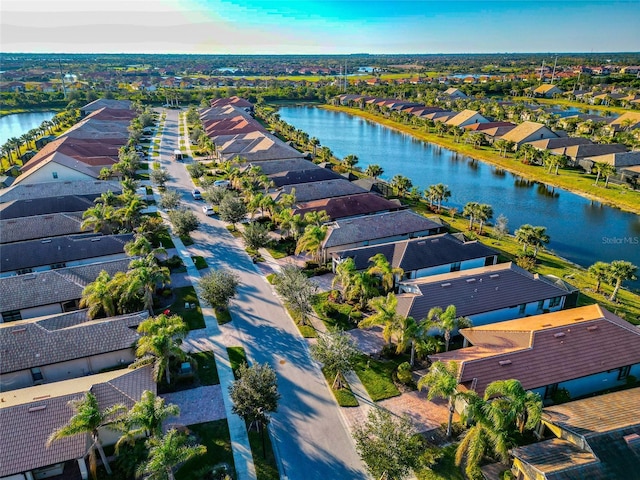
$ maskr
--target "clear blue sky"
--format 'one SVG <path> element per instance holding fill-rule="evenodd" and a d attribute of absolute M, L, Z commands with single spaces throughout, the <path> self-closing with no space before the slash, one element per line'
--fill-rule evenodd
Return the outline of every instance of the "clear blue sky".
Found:
<path fill-rule="evenodd" d="M 2 0 L 0 7 L 0 49 L 4 52 L 83 52 L 255 54 L 429 53 L 552 52 L 591 52 L 640 51 L 640 1 L 563 0 L 551 1 L 380 0 L 55 0 Z"/>

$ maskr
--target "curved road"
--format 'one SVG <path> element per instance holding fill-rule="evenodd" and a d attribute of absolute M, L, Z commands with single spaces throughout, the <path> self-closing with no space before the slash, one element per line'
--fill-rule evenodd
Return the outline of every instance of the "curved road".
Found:
<path fill-rule="evenodd" d="M 171 159 L 173 150 L 179 148 L 178 111 L 166 109 L 167 115 L 161 143 L 160 160 L 174 178 L 166 185 L 181 192 L 185 204 L 197 210 L 201 223 L 200 228 L 191 234 L 195 244 L 188 249 L 192 255 L 203 255 L 212 268 L 230 268 L 240 276 L 239 291 L 231 306 L 233 324 L 251 362 L 269 363 L 276 370 L 281 398 L 278 412 L 273 415 L 270 431 L 280 463 L 281 478 L 292 480 L 363 479 L 370 478 L 355 450 L 353 441 L 344 423 L 342 416 L 317 364 L 311 360 L 306 342 L 301 336 L 271 287 L 259 273 L 239 243 L 219 220 L 205 216 L 201 211 L 202 202 L 195 201 L 190 194 L 193 185 L 184 165 Z"/>

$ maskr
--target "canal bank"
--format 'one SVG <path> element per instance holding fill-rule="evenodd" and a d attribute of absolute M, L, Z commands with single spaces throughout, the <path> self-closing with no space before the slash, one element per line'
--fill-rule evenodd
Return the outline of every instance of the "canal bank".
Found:
<path fill-rule="evenodd" d="M 326 105 L 320 105 L 319 108 L 340 112 L 366 119 L 426 142 L 438 145 L 500 168 L 531 181 L 542 183 L 551 187 L 560 188 L 593 201 L 601 202 L 611 207 L 620 209 L 635 214 L 640 214 L 640 192 L 613 185 L 608 188 L 593 186 L 594 177 L 586 175 L 575 170 L 561 170 L 560 175 L 548 174 L 543 167 L 523 164 L 511 157 L 501 158 L 493 148 L 487 147 L 474 148 L 473 146 L 461 143 L 457 143 L 452 139 L 425 132 L 417 127 L 402 124 L 382 116 L 373 114 L 356 108 Z"/>

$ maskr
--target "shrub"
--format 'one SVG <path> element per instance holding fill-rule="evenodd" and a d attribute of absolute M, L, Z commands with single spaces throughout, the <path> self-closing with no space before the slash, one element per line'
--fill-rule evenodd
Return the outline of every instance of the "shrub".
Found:
<path fill-rule="evenodd" d="M 530 272 L 534 270 L 536 265 L 536 261 L 534 257 L 530 255 L 518 255 L 516 258 L 516 265 Z"/>
<path fill-rule="evenodd" d="M 555 404 L 559 404 L 568 402 L 572 399 L 568 390 L 564 388 L 558 388 L 551 396 L 551 398 L 554 403 Z"/>
<path fill-rule="evenodd" d="M 397 378 L 399 382 L 405 385 L 409 385 L 413 382 L 411 370 L 411 365 L 407 362 L 402 362 L 397 368 Z"/>

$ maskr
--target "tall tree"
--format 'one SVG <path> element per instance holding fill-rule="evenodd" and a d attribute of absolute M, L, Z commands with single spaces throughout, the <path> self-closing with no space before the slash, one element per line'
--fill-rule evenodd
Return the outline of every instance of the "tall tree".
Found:
<path fill-rule="evenodd" d="M 638 267 L 630 262 L 621 260 L 615 260 L 610 263 L 608 276 L 615 281 L 614 289 L 609 299 L 611 301 L 615 301 L 620 288 L 623 281 L 636 279 L 635 273 L 636 273 Z"/>
<path fill-rule="evenodd" d="M 313 311 L 312 300 L 317 291 L 318 286 L 314 283 L 296 266 L 287 264 L 283 267 L 280 272 L 276 274 L 274 281 L 274 286 L 276 291 L 284 300 L 286 305 L 296 314 L 300 317 L 300 322 L 304 325 Z"/>
<path fill-rule="evenodd" d="M 355 262 L 353 258 L 349 257 L 337 265 L 335 269 L 335 275 L 332 281 L 332 288 L 339 284 L 342 298 L 346 300 L 348 292 L 354 280 L 354 278 L 357 273 Z"/>
<path fill-rule="evenodd" d="M 344 158 L 342 163 L 348 172 L 352 171 L 355 166 L 358 162 L 358 160 L 359 160 L 357 156 L 353 154 L 349 154 Z"/>
<path fill-rule="evenodd" d="M 167 384 L 171 383 L 170 368 L 170 363 L 173 358 L 180 360 L 186 359 L 186 354 L 181 350 L 180 345 L 189 328 L 178 315 L 168 316 L 162 314 L 156 317 L 148 318 L 139 325 L 137 330 L 142 336 L 137 340 L 136 351 L 137 360 L 129 368 L 135 368 L 145 365 L 152 364 L 155 381 L 159 383 L 164 374 Z"/>
<path fill-rule="evenodd" d="M 101 409 L 97 399 L 93 393 L 87 392 L 84 397 L 70 401 L 69 404 L 73 409 L 75 413 L 66 424 L 51 433 L 47 441 L 47 446 L 58 440 L 78 435 L 85 435 L 90 437 L 89 448 L 90 469 L 95 479 L 97 466 L 96 463 L 95 450 L 97 450 L 107 473 L 111 476 L 112 472 L 102 446 L 99 435 L 99 429 L 106 427 L 115 423 L 126 409 L 125 405 L 119 404 L 113 405 L 105 409 Z"/>
<path fill-rule="evenodd" d="M 151 438 L 147 443 L 149 450 L 148 459 L 139 465 L 137 471 L 137 476 L 152 480 L 175 480 L 175 472 L 187 461 L 197 456 L 204 455 L 207 451 L 206 447 L 198 444 L 196 445 L 190 444 L 187 436 L 183 433 L 179 432 L 175 429 L 171 429 L 163 436 L 159 438 Z"/>
<path fill-rule="evenodd" d="M 393 293 L 389 293 L 386 297 L 377 297 L 370 300 L 369 305 L 374 311 L 374 313 L 360 321 L 358 325 L 361 328 L 379 325 L 383 325 L 383 336 L 390 346 L 393 334 L 400 330 L 402 318 L 397 312 L 397 298 Z"/>
<path fill-rule="evenodd" d="M 469 217 L 469 230 L 473 230 L 473 225 L 477 219 L 476 215 L 478 214 L 479 203 L 475 202 L 468 202 L 463 208 L 462 216 Z"/>
<path fill-rule="evenodd" d="M 365 170 L 365 174 L 372 178 L 376 179 L 381 176 L 384 172 L 383 168 L 376 164 L 369 164 Z"/>
<path fill-rule="evenodd" d="M 600 261 L 593 263 L 588 269 L 588 271 L 596 280 L 596 293 L 601 293 L 601 284 L 604 280 L 605 283 L 609 278 L 610 264 Z"/>
<path fill-rule="evenodd" d="M 475 213 L 475 217 L 479 223 L 479 227 L 478 232 L 481 236 L 484 224 L 493 217 L 493 210 L 491 206 L 487 204 L 479 204 Z"/>
<path fill-rule="evenodd" d="M 438 361 L 431 365 L 427 374 L 420 378 L 417 384 L 419 391 L 426 387 L 428 390 L 427 398 L 431 400 L 436 397 L 442 398 L 448 401 L 448 411 L 449 411 L 446 435 L 450 439 L 452 431 L 452 426 L 456 400 L 461 397 L 461 393 L 457 390 L 458 380 L 458 366 L 454 361 L 446 363 Z"/>
<path fill-rule="evenodd" d="M 133 294 L 137 294 L 141 296 L 144 303 L 144 307 L 153 316 L 153 293 L 158 285 L 164 286 L 171 282 L 170 272 L 168 268 L 159 266 L 156 260 L 154 253 L 148 253 L 144 258 L 135 259 L 130 262 L 128 274 L 129 280 L 127 291 L 129 295 Z"/>
<path fill-rule="evenodd" d="M 343 388 L 342 380 L 347 373 L 353 370 L 361 354 L 354 340 L 347 334 L 341 331 L 330 332 L 319 333 L 317 342 L 310 347 L 310 352 L 312 356 L 317 362 L 322 363 L 326 372 L 335 378 L 331 387 L 335 389 Z"/>
<path fill-rule="evenodd" d="M 372 264 L 367 271 L 370 275 L 379 276 L 384 294 L 394 290 L 396 278 L 401 278 L 404 273 L 403 269 L 399 267 L 393 267 L 386 257 L 381 252 L 368 259 Z"/>
<path fill-rule="evenodd" d="M 539 395 L 530 391 L 526 391 L 518 380 L 512 379 L 495 381 L 489 384 L 485 391 L 484 397 L 485 401 L 492 399 L 491 404 L 491 409 L 498 409 L 504 414 L 500 416 L 510 425 L 515 425 L 519 432 L 523 433 L 525 429 L 532 429 L 536 427 L 540 420 L 542 412 L 542 401 Z"/>
<path fill-rule="evenodd" d="M 214 269 L 200 279 L 200 287 L 202 290 L 202 297 L 212 306 L 219 309 L 224 309 L 228 308 L 229 302 L 237 293 L 237 288 L 239 284 L 239 276 L 233 271 L 226 269 Z"/>
<path fill-rule="evenodd" d="M 452 332 L 462 328 L 466 328 L 472 325 L 471 320 L 467 317 L 458 317 L 455 305 L 448 305 L 444 311 L 439 307 L 434 307 L 429 310 L 427 317 L 427 321 L 429 325 L 442 330 L 445 341 L 445 351 L 448 351 Z"/>
<path fill-rule="evenodd" d="M 142 394 L 140 400 L 136 402 L 130 410 L 122 417 L 118 423 L 124 434 L 116 444 L 116 450 L 118 451 L 122 445 L 126 444 L 130 445 L 134 443 L 136 438 L 142 435 L 157 438 L 162 436 L 162 425 L 164 421 L 171 417 L 176 417 L 180 415 L 180 410 L 178 406 L 174 404 L 165 405 L 165 399 L 158 396 L 149 390 L 145 390 Z"/>
<path fill-rule="evenodd" d="M 111 317 L 116 315 L 117 307 L 117 301 L 115 297 L 115 293 L 110 285 L 111 279 L 110 275 L 103 269 L 93 282 L 87 285 L 83 290 L 79 305 L 82 308 L 88 307 L 88 312 L 89 318 L 93 319 L 103 314 L 107 317 Z"/>
<path fill-rule="evenodd" d="M 322 245 L 327 233 L 327 227 L 325 226 L 308 225 L 305 229 L 303 235 L 298 239 L 295 251 L 296 255 L 304 251 L 311 254 L 313 260 L 319 263 L 321 260 Z"/>

